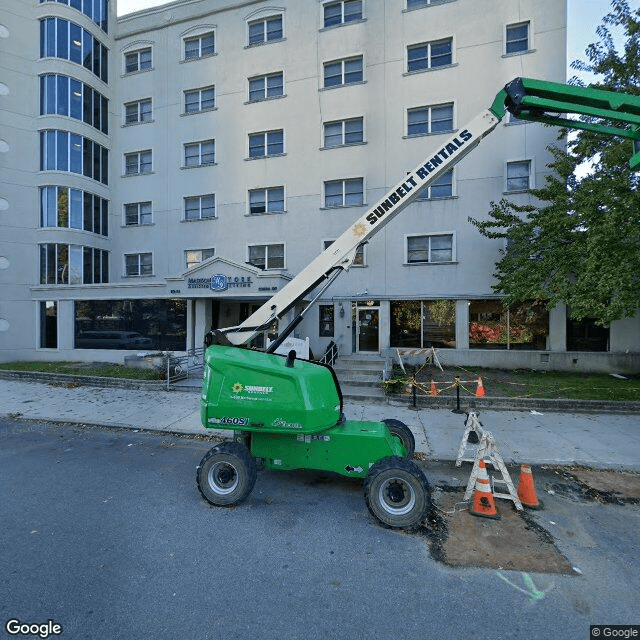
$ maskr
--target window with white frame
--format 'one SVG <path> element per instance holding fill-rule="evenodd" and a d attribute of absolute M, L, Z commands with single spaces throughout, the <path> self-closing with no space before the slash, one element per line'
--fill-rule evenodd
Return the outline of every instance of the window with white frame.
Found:
<path fill-rule="evenodd" d="M 448 198 L 453 197 L 454 193 L 453 184 L 453 169 L 450 170 L 441 175 L 433 182 L 429 185 L 421 189 L 418 199 L 423 200 L 431 199 Z"/>
<path fill-rule="evenodd" d="M 152 68 L 152 51 L 151 47 L 147 47 L 131 52 L 125 53 L 125 74 L 126 74 L 149 70 Z"/>
<path fill-rule="evenodd" d="M 128 203 L 124 205 L 125 223 L 126 226 L 135 226 L 152 224 L 152 203 L 149 201 L 145 202 Z"/>
<path fill-rule="evenodd" d="M 249 134 L 249 158 L 257 158 L 284 154 L 284 131 L 281 129 L 271 131 Z"/>
<path fill-rule="evenodd" d="M 454 116 L 453 103 L 447 104 L 427 106 L 407 110 L 407 135 L 411 136 L 432 134 L 446 132 L 451 132 L 454 128 Z"/>
<path fill-rule="evenodd" d="M 362 9 L 362 0 L 342 0 L 335 2 L 329 2 L 324 5 L 324 27 L 326 28 L 346 24 L 350 22 L 362 20 L 363 16 Z"/>
<path fill-rule="evenodd" d="M 207 194 L 203 195 L 184 197 L 184 211 L 185 215 L 184 219 L 187 221 L 211 219 L 215 218 L 215 194 Z"/>
<path fill-rule="evenodd" d="M 147 99 L 139 100 L 128 103 L 125 104 L 125 124 L 134 124 L 152 121 L 152 102 L 151 97 Z"/>
<path fill-rule="evenodd" d="M 153 275 L 153 266 L 152 253 L 147 253 L 125 254 L 125 275 L 128 277 Z"/>
<path fill-rule="evenodd" d="M 352 266 L 359 266 L 361 267 L 366 266 L 365 257 L 365 244 L 360 244 L 357 248 L 355 258 Z M 335 240 L 323 240 L 323 250 L 325 250 L 332 245 Z"/>
<path fill-rule="evenodd" d="M 196 167 L 214 164 L 215 162 L 215 140 L 206 140 L 203 141 L 184 144 L 184 167 Z"/>
<path fill-rule="evenodd" d="M 285 211 L 285 206 L 284 187 L 279 186 L 260 189 L 253 189 L 249 191 L 249 213 L 253 215 L 282 213 Z"/>
<path fill-rule="evenodd" d="M 452 233 L 445 234 L 430 234 L 410 236 L 406 238 L 406 261 L 408 264 L 421 263 L 440 263 L 451 262 L 455 260 L 454 243 L 454 237 Z"/>
<path fill-rule="evenodd" d="M 214 32 L 210 32 L 205 34 L 193 37 L 184 38 L 184 60 L 191 60 L 213 55 L 215 52 L 215 39 Z"/>
<path fill-rule="evenodd" d="M 363 178 L 346 179 L 327 181 L 324 183 L 325 197 L 325 208 L 331 208 L 338 207 L 359 206 L 364 203 L 364 182 Z"/>
<path fill-rule="evenodd" d="M 191 269 L 195 267 L 204 261 L 214 257 L 214 248 L 206 248 L 208 249 L 188 250 L 185 251 L 185 255 L 186 265 L 187 269 Z"/>
<path fill-rule="evenodd" d="M 324 123 L 324 147 L 328 148 L 361 143 L 364 141 L 363 130 L 363 117 L 353 118 L 331 122 Z"/>
<path fill-rule="evenodd" d="M 328 88 L 337 86 L 341 86 L 363 82 L 363 56 L 356 57 L 333 61 L 324 63 L 324 88 Z"/>
<path fill-rule="evenodd" d="M 145 150 L 136 152 L 125 154 L 125 176 L 148 174 L 152 172 L 152 150 Z"/>
<path fill-rule="evenodd" d="M 407 47 L 407 68 L 408 72 L 423 71 L 453 64 L 453 38 L 445 39 L 413 45 Z"/>
<path fill-rule="evenodd" d="M 285 259 L 284 244 L 265 244 L 261 245 L 249 245 L 248 250 L 248 262 L 255 267 L 262 269 L 283 269 L 285 264 Z"/>
<path fill-rule="evenodd" d="M 269 42 L 283 39 L 283 19 L 282 15 L 276 15 L 248 22 L 248 39 L 249 45 L 263 44 Z"/>
<path fill-rule="evenodd" d="M 184 91 L 184 112 L 187 114 L 200 112 L 206 110 L 213 109 L 215 106 L 215 87 L 212 86 L 202 88 Z"/>
<path fill-rule="evenodd" d="M 506 181 L 505 190 L 508 192 L 527 191 L 531 186 L 531 160 L 524 160 L 518 161 L 507 162 L 506 167 Z"/>
<path fill-rule="evenodd" d="M 255 102 L 273 98 L 282 97 L 284 94 L 284 87 L 283 72 L 268 74 L 249 78 L 249 102 Z"/>
<path fill-rule="evenodd" d="M 530 49 L 529 39 L 530 23 L 528 22 L 506 25 L 505 44 L 505 52 L 507 55 L 520 53 L 529 51 Z"/>

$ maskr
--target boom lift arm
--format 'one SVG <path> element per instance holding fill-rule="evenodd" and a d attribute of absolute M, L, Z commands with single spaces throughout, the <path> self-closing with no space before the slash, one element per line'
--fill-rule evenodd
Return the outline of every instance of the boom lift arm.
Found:
<path fill-rule="evenodd" d="M 516 78 L 505 86 L 497 95 L 490 109 L 485 110 L 428 155 L 424 161 L 409 173 L 346 230 L 340 237 L 318 256 L 281 290 L 238 326 L 209 332 L 205 338 L 205 344 L 230 344 L 239 346 L 248 342 L 260 332 L 266 330 L 274 320 L 282 318 L 290 309 L 320 285 L 321 287 L 314 297 L 267 349 L 273 353 L 303 319 L 306 312 L 339 275 L 351 267 L 359 246 L 366 242 L 393 219 L 418 196 L 420 190 L 431 184 L 454 166 L 492 132 L 508 111 L 519 118 L 574 129 L 581 129 L 635 140 L 636 150 L 629 163 L 632 170 L 640 166 L 640 96 L 625 94 L 525 78 Z M 586 122 L 568 118 L 570 114 L 589 116 L 599 120 Z"/>

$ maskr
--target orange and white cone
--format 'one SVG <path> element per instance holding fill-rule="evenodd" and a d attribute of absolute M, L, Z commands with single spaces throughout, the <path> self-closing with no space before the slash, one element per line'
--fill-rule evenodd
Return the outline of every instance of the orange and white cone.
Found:
<path fill-rule="evenodd" d="M 477 388 L 475 393 L 476 397 L 481 397 L 485 396 L 485 389 L 483 385 L 482 379 L 480 376 L 477 381 Z"/>
<path fill-rule="evenodd" d="M 431 384 L 430 391 L 430 395 L 433 397 L 437 396 L 437 388 L 435 383 L 432 379 Z"/>
<path fill-rule="evenodd" d="M 530 465 L 526 464 L 521 465 L 521 470 L 517 494 L 519 499 L 523 506 L 532 509 L 542 509 L 543 505 L 541 501 L 538 500 L 536 492 Z"/>
<path fill-rule="evenodd" d="M 474 492 L 472 499 L 472 504 L 469 511 L 472 515 L 496 519 L 501 519 L 497 512 L 494 496 L 490 487 L 490 482 L 486 468 L 485 462 L 482 458 L 479 462 L 479 471 Z"/>

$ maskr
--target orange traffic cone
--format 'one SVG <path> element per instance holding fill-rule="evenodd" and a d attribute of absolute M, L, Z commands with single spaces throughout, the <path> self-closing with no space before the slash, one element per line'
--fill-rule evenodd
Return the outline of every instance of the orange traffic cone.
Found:
<path fill-rule="evenodd" d="M 437 388 L 435 383 L 432 379 L 431 384 L 430 391 L 430 395 L 433 397 L 437 396 Z"/>
<path fill-rule="evenodd" d="M 481 397 L 485 396 L 485 391 L 481 377 L 479 377 L 477 383 L 477 388 L 475 393 L 476 397 Z"/>
<path fill-rule="evenodd" d="M 543 505 L 541 501 L 538 500 L 535 488 L 530 465 L 526 464 L 521 465 L 521 470 L 517 494 L 519 499 L 523 506 L 532 509 L 542 509 Z"/>
<path fill-rule="evenodd" d="M 490 481 L 486 469 L 484 460 L 480 458 L 479 465 L 479 471 L 473 496 L 473 500 L 469 512 L 473 515 L 495 519 L 501 519 L 497 512 L 494 496 L 490 487 Z"/>

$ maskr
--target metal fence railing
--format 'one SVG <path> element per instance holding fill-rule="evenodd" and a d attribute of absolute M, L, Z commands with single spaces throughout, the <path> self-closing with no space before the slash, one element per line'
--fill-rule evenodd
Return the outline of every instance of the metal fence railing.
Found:
<path fill-rule="evenodd" d="M 204 364 L 204 356 L 205 348 L 201 348 L 189 350 L 185 353 L 177 354 L 173 352 L 163 352 L 163 363 L 167 388 L 173 383 L 187 379 L 194 373 L 201 375 Z"/>
<path fill-rule="evenodd" d="M 338 347 L 335 342 L 331 341 L 326 350 L 324 354 L 320 359 L 319 362 L 333 366 L 338 357 Z"/>

